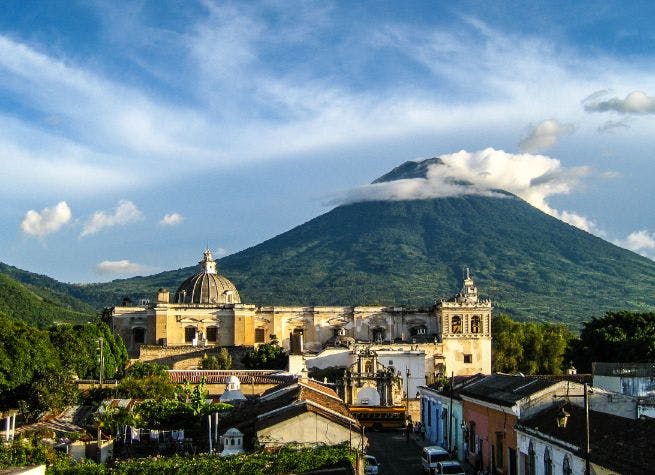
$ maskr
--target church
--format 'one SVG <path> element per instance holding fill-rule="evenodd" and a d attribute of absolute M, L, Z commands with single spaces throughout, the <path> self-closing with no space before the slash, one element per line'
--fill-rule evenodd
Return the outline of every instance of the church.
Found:
<path fill-rule="evenodd" d="M 206 249 L 199 264 L 198 272 L 186 279 L 172 295 L 167 289 L 159 289 L 154 303 L 144 302 L 137 306 L 115 306 L 112 313 L 112 327 L 121 336 L 131 357 L 144 359 L 144 349 L 168 349 L 183 353 L 211 347 L 253 347 L 271 340 L 273 334 L 285 348 L 289 350 L 292 339 L 302 341 L 302 353 L 313 354 L 334 348 L 346 349 L 364 345 L 383 351 L 423 351 L 426 355 L 426 370 L 443 375 L 461 375 L 491 372 L 491 301 L 479 298 L 477 289 L 467 269 L 461 290 L 451 299 L 438 300 L 429 308 L 370 306 L 265 306 L 241 302 L 238 290 L 230 280 L 219 274 L 210 250 Z"/>

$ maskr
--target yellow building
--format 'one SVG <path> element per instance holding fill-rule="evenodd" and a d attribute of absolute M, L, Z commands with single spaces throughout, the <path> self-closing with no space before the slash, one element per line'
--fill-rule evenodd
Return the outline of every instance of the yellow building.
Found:
<path fill-rule="evenodd" d="M 231 281 L 217 273 L 216 264 L 209 250 L 205 250 L 199 265 L 199 272 L 185 280 L 172 296 L 165 288 L 158 291 L 155 303 L 139 306 L 118 306 L 113 308 L 113 328 L 123 339 L 131 356 L 138 357 L 143 345 L 150 349 L 157 346 L 162 351 L 191 352 L 211 346 L 250 347 L 270 341 L 270 335 L 276 335 L 283 347 L 290 348 L 290 334 L 301 334 L 305 352 L 318 352 L 328 347 L 352 347 L 364 343 L 386 350 L 416 348 L 426 353 L 426 372 L 464 374 L 491 373 L 491 301 L 479 299 L 477 290 L 468 270 L 461 291 L 452 299 L 439 301 L 429 309 L 375 306 L 262 306 L 241 302 L 237 288 Z"/>

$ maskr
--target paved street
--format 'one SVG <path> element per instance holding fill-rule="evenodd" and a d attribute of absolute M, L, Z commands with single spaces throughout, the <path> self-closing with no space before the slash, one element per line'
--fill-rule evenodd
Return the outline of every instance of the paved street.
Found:
<path fill-rule="evenodd" d="M 381 466 L 379 471 L 380 475 L 390 475 L 421 474 L 422 472 L 420 457 L 422 451 L 413 440 L 407 441 L 404 434 L 401 430 L 387 430 L 385 431 L 368 431 L 366 434 L 369 441 L 369 446 L 368 453 L 376 457 Z"/>

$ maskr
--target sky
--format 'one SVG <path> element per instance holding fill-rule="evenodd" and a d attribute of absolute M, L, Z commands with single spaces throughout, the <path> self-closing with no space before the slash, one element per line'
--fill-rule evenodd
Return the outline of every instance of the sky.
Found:
<path fill-rule="evenodd" d="M 364 200 L 424 199 L 473 193 L 492 196 L 498 188 L 513 192 L 537 208 L 586 231 L 655 259 L 655 216 L 652 183 L 655 170 L 655 31 L 650 24 L 655 12 L 653 2 L 485 1 L 437 2 L 223 1 L 0 1 L 0 261 L 67 282 L 97 282 L 179 268 L 197 263 L 206 245 L 219 257 L 250 247 L 345 203 Z M 442 156 L 443 166 L 430 168 L 427 178 L 387 184 L 369 184 L 402 162 Z"/>

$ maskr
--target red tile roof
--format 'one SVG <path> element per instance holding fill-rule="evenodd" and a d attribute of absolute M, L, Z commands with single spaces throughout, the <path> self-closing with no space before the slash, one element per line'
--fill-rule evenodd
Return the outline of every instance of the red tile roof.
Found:
<path fill-rule="evenodd" d="M 206 384 L 227 384 L 227 379 L 231 376 L 237 376 L 242 384 L 274 384 L 289 383 L 294 380 L 294 376 L 273 370 L 169 370 L 168 375 L 172 382 L 179 383 L 188 382 L 192 384 L 199 384 L 204 376 Z"/>

